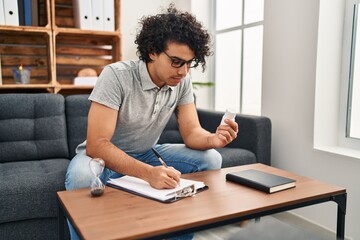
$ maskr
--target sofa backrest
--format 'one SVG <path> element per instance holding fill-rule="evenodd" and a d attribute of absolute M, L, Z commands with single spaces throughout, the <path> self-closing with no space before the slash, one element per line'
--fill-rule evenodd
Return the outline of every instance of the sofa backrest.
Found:
<path fill-rule="evenodd" d="M 36 160 L 59 158 L 68 158 L 69 156 L 67 141 L 64 101 L 64 96 L 56 94 L 0 94 L 0 162 Z"/>
<path fill-rule="evenodd" d="M 69 154 L 70 158 L 74 157 L 76 153 L 75 152 L 76 147 L 86 139 L 87 125 L 88 112 L 90 107 L 90 102 L 88 99 L 89 95 L 70 95 L 65 98 L 66 119 L 67 123 L 67 132 L 68 140 Z"/>
<path fill-rule="evenodd" d="M 158 141 L 158 143 L 162 144 L 163 143 L 183 143 L 183 140 L 180 134 L 177 122 L 177 117 L 176 119 L 175 113 L 173 113 L 168 122 L 160 137 Z"/>

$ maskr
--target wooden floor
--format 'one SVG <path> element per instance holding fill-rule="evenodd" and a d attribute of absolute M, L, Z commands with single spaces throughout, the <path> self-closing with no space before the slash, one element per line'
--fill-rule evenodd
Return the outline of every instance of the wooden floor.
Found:
<path fill-rule="evenodd" d="M 335 233 L 307 221 L 290 213 L 284 212 L 286 213 L 280 213 L 265 217 L 269 220 L 273 219 L 274 221 L 278 220 L 288 224 L 301 230 L 307 232 L 311 234 L 313 240 L 336 240 Z M 241 235 L 241 231 L 255 224 L 256 224 L 254 220 L 250 220 L 247 224 L 242 224 L 238 223 L 229 225 L 223 227 L 215 228 L 210 230 L 199 232 L 195 234 L 194 240 L 217 240 L 236 239 L 236 235 L 237 236 Z M 284 233 L 284 237 L 283 240 L 287 240 L 288 233 Z M 304 239 L 292 239 L 295 240 L 306 240 Z M 277 240 L 282 240 L 281 238 Z M 266 236 L 263 238 L 266 239 Z"/>

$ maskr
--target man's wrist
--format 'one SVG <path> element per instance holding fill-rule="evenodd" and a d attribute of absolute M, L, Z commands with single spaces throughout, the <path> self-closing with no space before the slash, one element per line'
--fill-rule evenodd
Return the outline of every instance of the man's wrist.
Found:
<path fill-rule="evenodd" d="M 212 136 L 213 138 L 213 135 L 208 135 L 207 138 L 207 143 L 209 147 L 210 148 L 214 148 Z"/>

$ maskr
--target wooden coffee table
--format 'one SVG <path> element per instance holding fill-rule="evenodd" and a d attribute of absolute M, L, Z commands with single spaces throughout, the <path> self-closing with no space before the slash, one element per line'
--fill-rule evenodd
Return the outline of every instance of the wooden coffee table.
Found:
<path fill-rule="evenodd" d="M 181 177 L 205 182 L 210 189 L 196 195 L 176 202 L 167 204 L 148 199 L 119 190 L 107 187 L 103 196 L 99 197 L 91 197 L 89 189 L 83 189 L 58 192 L 59 207 L 60 211 L 59 218 L 59 230 L 60 238 L 63 238 L 65 220 L 64 215 L 69 218 L 79 235 L 85 239 L 119 239 L 166 238 L 220 226 L 284 211 L 329 201 L 333 201 L 338 204 L 337 213 L 337 239 L 343 239 L 345 228 L 346 196 L 346 189 L 316 180 L 304 177 L 261 164 L 248 165 L 183 175 Z M 226 173 L 243 170 L 252 168 L 295 179 L 297 183 L 295 188 L 271 194 L 266 193 L 224 180 Z"/>

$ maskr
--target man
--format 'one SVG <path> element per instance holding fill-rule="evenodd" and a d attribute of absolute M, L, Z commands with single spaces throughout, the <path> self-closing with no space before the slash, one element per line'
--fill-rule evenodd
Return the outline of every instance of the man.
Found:
<path fill-rule="evenodd" d="M 100 76 L 89 98 L 91 102 L 88 119 L 87 141 L 78 147 L 77 154 L 71 162 L 68 169 L 66 179 L 66 190 L 76 189 L 90 186 L 93 177 L 89 167 L 90 158 L 103 158 L 106 167 L 101 177 L 105 183 L 110 176 L 114 178 L 123 175 L 135 176 L 146 181 L 153 187 L 159 189 L 176 187 L 180 179 L 180 174 L 221 168 L 221 155 L 212 148 L 222 148 L 235 139 L 238 131 L 238 125 L 234 121 L 228 120 L 226 125 L 219 126 L 214 134 L 203 129 L 200 125 L 195 107 L 189 69 L 201 64 L 204 69 L 206 63 L 205 58 L 210 55 L 209 43 L 211 37 L 198 21 L 190 13 L 181 13 L 171 5 L 165 13 L 147 17 L 141 20 L 142 28 L 136 37 L 135 42 L 138 46 L 138 55 L 141 60 L 117 62 L 105 67 Z M 170 117 L 175 110 L 180 132 L 185 144 L 157 144 L 158 139 Z M 160 153 L 169 167 L 163 167 L 153 152 L 152 146 Z"/>

